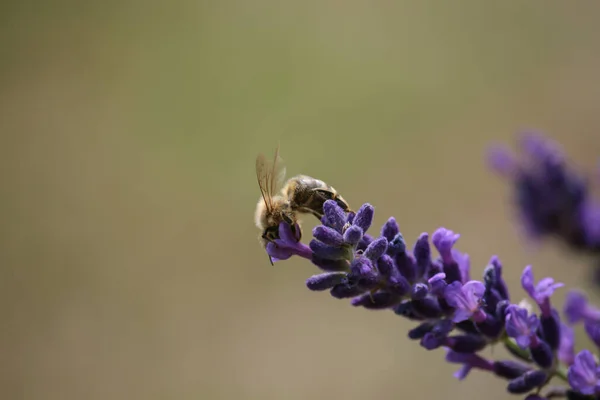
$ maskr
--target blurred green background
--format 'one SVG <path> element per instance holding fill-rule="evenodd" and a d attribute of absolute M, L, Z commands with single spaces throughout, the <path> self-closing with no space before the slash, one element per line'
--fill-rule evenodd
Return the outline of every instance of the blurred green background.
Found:
<path fill-rule="evenodd" d="M 376 226 L 394 214 L 411 245 L 419 233 L 445 226 L 462 234 L 458 248 L 470 254 L 476 277 L 493 253 L 501 256 L 515 297 L 524 296 L 517 282 L 524 265 L 533 263 L 537 277 L 550 273 L 571 285 L 586 285 L 589 262 L 547 244 L 532 250 L 519 236 L 508 200 L 508 187 L 484 167 L 484 151 L 492 141 L 513 141 L 515 132 L 525 128 L 537 128 L 560 140 L 577 166 L 590 167 L 600 153 L 599 3 L 594 1 L 303 1 L 127 1 L 14 2 L 1 5 L 0 170 L 2 174 L 0 264 L 0 398 L 5 399 L 382 399 L 468 398 L 485 389 L 490 399 L 505 399 L 504 382 L 476 371 L 463 383 L 451 377 L 457 366 L 444 364 L 442 351 L 427 352 L 405 337 L 412 324 L 389 313 L 365 311 L 306 289 L 303 281 L 317 270 L 296 259 L 271 267 L 259 244 L 252 217 L 259 194 L 253 163 L 259 151 L 270 155 L 279 141 L 290 174 L 306 173 L 334 185 L 355 208 L 367 200 L 376 206 Z M 305 220 L 306 233 L 315 221 Z"/>

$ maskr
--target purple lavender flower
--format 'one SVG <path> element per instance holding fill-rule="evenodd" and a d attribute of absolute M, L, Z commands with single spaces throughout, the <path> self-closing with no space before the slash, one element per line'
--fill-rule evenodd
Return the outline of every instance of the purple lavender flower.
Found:
<path fill-rule="evenodd" d="M 275 262 L 289 259 L 292 255 L 297 255 L 304 258 L 311 259 L 312 255 L 311 249 L 300 241 L 297 235 L 292 230 L 291 226 L 285 222 L 281 222 L 279 228 L 279 232 L 280 238 L 275 240 L 274 242 L 269 242 L 266 249 L 272 261 Z M 295 232 L 300 232 L 300 228 L 296 225 Z"/>
<path fill-rule="evenodd" d="M 585 295 L 578 291 L 569 291 L 567 295 L 564 306 L 564 312 L 569 323 L 573 324 L 583 320 L 588 321 L 600 322 L 600 309 L 590 305 Z"/>
<path fill-rule="evenodd" d="M 538 305 L 543 315 L 551 315 L 550 298 L 556 289 L 565 285 L 562 283 L 555 283 L 554 279 L 548 277 L 540 280 L 537 285 L 534 286 L 534 278 L 531 266 L 527 266 L 522 273 L 521 282 L 523 288 Z"/>
<path fill-rule="evenodd" d="M 529 316 L 526 309 L 514 305 L 508 306 L 506 317 L 506 332 L 508 336 L 514 338 L 520 348 L 525 349 L 529 347 L 536 332 L 540 325 L 538 317 L 534 314 Z"/>
<path fill-rule="evenodd" d="M 575 356 L 574 363 L 569 367 L 568 374 L 568 381 L 572 388 L 581 394 L 588 395 L 596 394 L 600 392 L 600 369 L 597 364 L 592 353 L 587 350 L 583 350 Z"/>
<path fill-rule="evenodd" d="M 549 236 L 556 237 L 573 248 L 596 253 L 600 252 L 600 204 L 590 196 L 590 182 L 568 165 L 559 146 L 554 142 L 536 133 L 527 133 L 520 136 L 519 143 L 522 156 L 518 158 L 507 149 L 499 146 L 493 146 L 488 153 L 488 162 L 491 168 L 503 177 L 512 181 L 514 202 L 523 227 L 530 237 L 537 240 Z"/>
<path fill-rule="evenodd" d="M 461 282 L 456 281 L 446 286 L 444 293 L 445 299 L 449 305 L 455 308 L 455 312 L 453 318 L 453 322 L 461 322 L 471 318 L 477 322 L 483 322 L 486 318 L 486 314 L 481 308 L 481 300 L 485 291 L 485 286 L 480 281 L 469 281 L 463 285 Z"/>
<path fill-rule="evenodd" d="M 301 244 L 288 223 L 280 226 L 280 239 L 266 247 L 270 255 L 280 260 L 296 255 L 309 260 L 324 271 L 307 279 L 306 286 L 313 291 L 329 290 L 333 298 L 348 299 L 351 305 L 370 310 L 390 310 L 420 324 L 408 333 L 410 339 L 419 341 L 423 349 L 432 350 L 442 347 L 448 349 L 447 362 L 462 364 L 456 375 L 461 380 L 474 368 L 490 372 L 497 376 L 508 380 L 507 391 L 516 394 L 528 394 L 531 399 L 565 396 L 572 400 L 587 393 L 597 393 L 599 367 L 583 352 L 574 357 L 574 336 L 572 330 L 561 322 L 559 314 L 549 303 L 555 289 L 563 285 L 547 277 L 536 284 L 531 267 L 524 268 L 521 281 L 523 288 L 539 306 L 539 315 L 511 303 L 508 289 L 502 277 L 502 265 L 497 257 L 493 256 L 484 270 L 481 281 L 471 279 L 470 258 L 455 248 L 459 235 L 445 228 L 438 229 L 431 236 L 431 241 L 441 257 L 432 259 L 428 233 L 420 234 L 410 252 L 394 218 L 390 218 L 380 230 L 379 238 L 366 234 L 372 223 L 375 208 L 368 204 L 362 206 L 356 214 L 346 213 L 332 200 L 325 203 L 322 224 L 313 229 L 313 239 L 308 246 Z M 570 292 L 564 310 L 570 322 L 583 321 L 589 336 L 600 343 L 600 310 L 590 305 L 583 294 Z M 510 360 L 494 361 L 482 357 L 477 353 L 495 343 L 502 343 L 517 359 L 525 361 L 528 365 Z M 540 392 L 554 376 L 570 382 L 571 388 L 559 387 Z M 538 151 L 534 143 L 529 143 L 530 151 Z"/>

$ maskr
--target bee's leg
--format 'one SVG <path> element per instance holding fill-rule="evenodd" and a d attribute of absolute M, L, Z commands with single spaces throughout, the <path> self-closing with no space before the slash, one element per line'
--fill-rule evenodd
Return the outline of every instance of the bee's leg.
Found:
<path fill-rule="evenodd" d="M 303 208 L 299 208 L 298 211 L 304 213 L 308 214 L 312 214 L 314 216 L 320 221 L 323 216 L 324 215 L 316 210 L 304 207 Z"/>
<path fill-rule="evenodd" d="M 313 190 L 316 192 L 322 197 L 326 200 L 333 200 L 346 212 L 352 211 L 349 207 L 348 205 L 337 193 L 327 189 L 318 188 Z"/>

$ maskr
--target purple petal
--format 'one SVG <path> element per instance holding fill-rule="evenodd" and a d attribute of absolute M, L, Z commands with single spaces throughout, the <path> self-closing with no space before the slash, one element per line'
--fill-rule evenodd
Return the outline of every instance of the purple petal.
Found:
<path fill-rule="evenodd" d="M 509 149 L 503 146 L 497 145 L 491 148 L 490 148 L 487 154 L 487 162 L 491 169 L 500 174 L 506 176 L 508 176 L 512 174 L 516 168 L 516 162 L 513 155 Z"/>
<path fill-rule="evenodd" d="M 436 274 L 428 280 L 428 282 L 431 288 L 432 293 L 437 296 L 439 296 L 443 294 L 447 284 L 444 279 L 445 279 L 445 273 L 441 272 Z"/>
<path fill-rule="evenodd" d="M 467 377 L 470 372 L 472 368 L 471 366 L 467 365 L 463 365 L 462 367 L 453 374 L 453 376 L 459 380 L 463 380 Z"/>
<path fill-rule="evenodd" d="M 522 349 L 526 349 L 530 346 L 531 342 L 531 340 L 529 336 L 525 335 L 520 335 L 515 338 L 515 340 L 518 346 Z"/>
<path fill-rule="evenodd" d="M 568 380 L 573 389 L 584 395 L 591 395 L 595 393 L 598 382 L 598 373 L 597 371 L 598 367 L 592 354 L 589 350 L 583 350 L 576 355 L 573 365 L 570 366 L 568 372 Z"/>
<path fill-rule="evenodd" d="M 531 265 L 527 265 L 523 271 L 521 278 L 521 284 L 523 288 L 528 294 L 531 298 L 535 298 L 534 278 Z"/>
<path fill-rule="evenodd" d="M 559 282 L 555 283 L 554 278 L 543 278 L 536 286 L 536 295 L 540 300 L 542 299 L 549 298 L 553 294 L 556 289 L 564 286 L 564 284 Z"/>
<path fill-rule="evenodd" d="M 462 285 L 460 282 L 456 281 L 446 286 L 444 292 L 444 296 L 448 304 L 454 308 L 458 308 L 461 303 L 460 298 L 463 296 L 462 291 Z"/>
<path fill-rule="evenodd" d="M 462 322 L 467 320 L 471 318 L 472 312 L 462 308 L 457 308 L 452 318 L 452 322 L 457 323 Z"/>
<path fill-rule="evenodd" d="M 567 293 L 564 305 L 564 312 L 566 316 L 569 323 L 573 324 L 579 322 L 584 316 L 585 310 L 587 306 L 587 298 L 581 292 L 575 291 L 571 291 Z"/>
<path fill-rule="evenodd" d="M 481 281 L 471 280 L 464 284 L 463 289 L 462 289 L 465 294 L 469 300 L 475 303 L 479 303 L 485 292 L 485 286 Z"/>

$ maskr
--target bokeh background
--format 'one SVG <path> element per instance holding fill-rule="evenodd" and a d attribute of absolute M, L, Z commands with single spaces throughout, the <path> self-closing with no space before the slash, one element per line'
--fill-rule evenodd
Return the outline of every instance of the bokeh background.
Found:
<path fill-rule="evenodd" d="M 271 155 L 278 142 L 289 174 L 306 173 L 332 183 L 355 208 L 366 200 L 376 206 L 376 226 L 394 214 L 409 241 L 442 225 L 462 234 L 459 248 L 471 255 L 475 275 L 480 273 L 492 254 L 500 255 L 515 296 L 523 296 L 517 280 L 524 265 L 533 263 L 537 277 L 550 273 L 572 286 L 588 287 L 589 261 L 546 243 L 532 249 L 519 234 L 508 201 L 508 186 L 485 168 L 484 151 L 493 142 L 513 143 L 516 131 L 536 128 L 561 141 L 574 163 L 583 169 L 593 167 L 600 152 L 600 42 L 600 3 L 593 1 L 302 1 L 253 0 L 193 1 L 124 0 L 120 1 L 6 2 L 0 8 L 0 122 L 1 219 L 0 262 L 0 398 L 5 399 L 330 399 L 468 398 L 486 390 L 486 399 L 507 399 L 502 381 L 475 371 L 465 382 L 456 381 L 442 351 L 426 352 L 405 336 L 412 324 L 389 313 L 364 311 L 305 288 L 304 280 L 316 271 L 307 263 L 295 259 L 271 266 L 259 245 L 252 217 L 259 194 L 253 163 L 259 151 Z M 304 225 L 307 232 L 315 225 L 309 218 Z"/>

